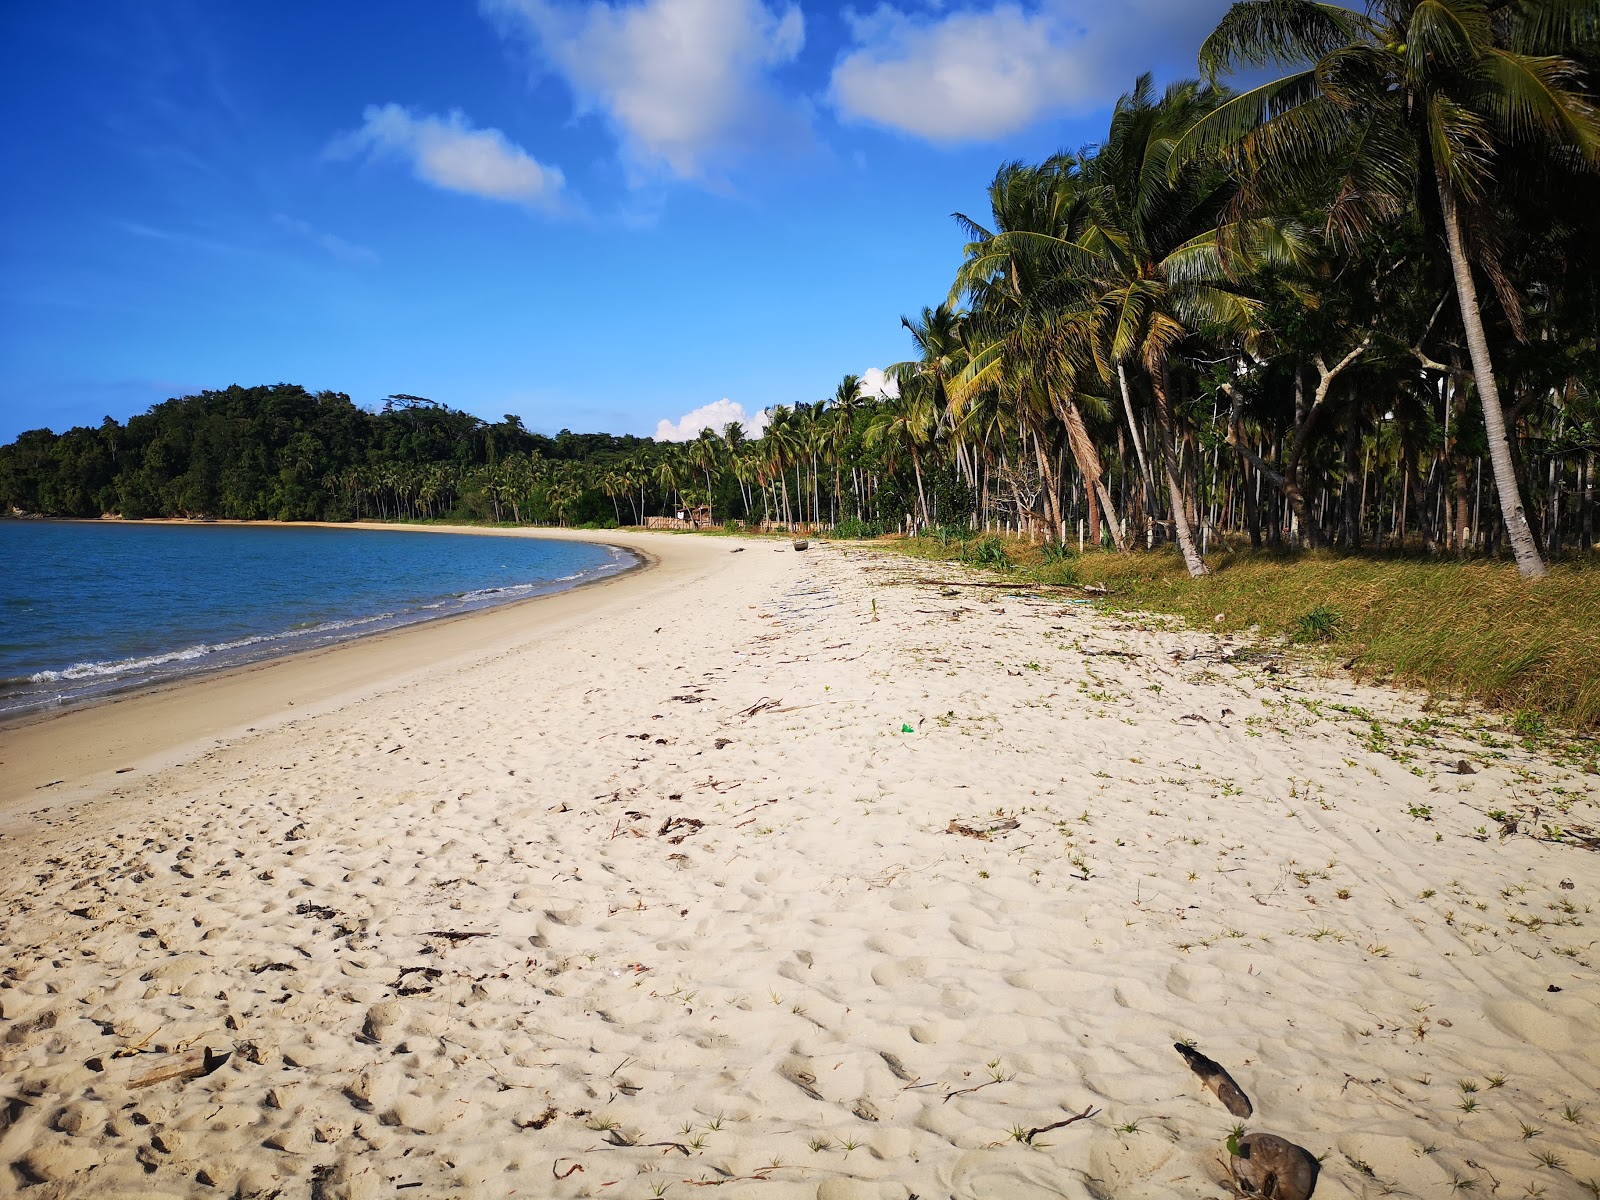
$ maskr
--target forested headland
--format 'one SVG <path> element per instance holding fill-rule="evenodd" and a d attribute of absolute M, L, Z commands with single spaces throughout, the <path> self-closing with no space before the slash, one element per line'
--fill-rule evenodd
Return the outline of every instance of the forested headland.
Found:
<path fill-rule="evenodd" d="M 1122 98 L 1097 146 L 1000 167 L 989 186 L 989 212 L 956 216 L 966 241 L 948 293 L 902 321 L 913 353 L 891 369 L 898 396 L 867 396 L 849 375 L 815 403 L 771 407 L 764 430 L 707 430 L 685 445 L 601 434 L 535 435 L 513 417 L 492 424 L 423 397 L 395 396 L 367 411 L 343 395 L 288 386 L 232 388 L 165 402 L 121 425 L 26 433 L 0 451 L 0 509 L 60 516 L 207 516 L 288 520 L 431 519 L 624 524 L 708 502 L 717 521 L 771 522 L 860 534 L 918 528 L 960 537 L 1000 529 L 1063 546 L 1176 550 L 1195 576 L 1219 546 L 1409 550 L 1514 558 L 1524 577 L 1595 546 L 1600 405 L 1600 131 L 1595 99 L 1600 0 L 1374 0 L 1360 11 L 1303 0 L 1244 0 L 1198 50 L 1201 76 L 1156 92 L 1146 77 Z M 1212 80 L 1236 67 L 1282 69 L 1282 77 L 1238 93 Z"/>
<path fill-rule="evenodd" d="M 528 431 L 515 415 L 493 424 L 424 397 L 396 394 L 369 412 L 342 393 L 279 384 L 247 388 L 237 386 L 164 401 L 122 425 L 108 417 L 99 427 L 76 427 L 61 435 L 34 429 L 0 450 L 0 505 L 19 513 L 67 517 L 210 517 L 245 520 L 384 520 L 441 518 L 544 523 L 618 521 L 623 513 L 594 481 L 603 473 L 650 460 L 659 447 L 644 438 L 562 432 L 552 437 Z"/>

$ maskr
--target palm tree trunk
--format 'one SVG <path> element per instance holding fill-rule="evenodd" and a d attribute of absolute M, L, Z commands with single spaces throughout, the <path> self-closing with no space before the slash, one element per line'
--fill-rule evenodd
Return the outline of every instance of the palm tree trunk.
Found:
<path fill-rule="evenodd" d="M 1091 541 L 1098 547 L 1100 543 L 1100 517 L 1102 513 L 1110 530 L 1115 548 L 1124 553 L 1128 547 L 1112 498 L 1104 482 L 1104 473 L 1098 451 L 1083 419 L 1081 411 L 1070 396 L 1054 397 L 1057 411 L 1066 427 L 1069 445 L 1084 480 Z"/>
<path fill-rule="evenodd" d="M 1483 325 L 1471 266 L 1466 257 L 1454 190 L 1441 169 L 1436 176 L 1457 296 L 1485 422 L 1490 460 L 1505 526 L 1520 575 L 1529 580 L 1541 578 L 1548 573 L 1527 520 L 1507 438 L 1505 422 Z"/>
<path fill-rule="evenodd" d="M 920 519 L 922 528 L 928 524 L 928 513 L 919 456 L 916 447 L 912 444 L 911 451 L 918 494 Z"/>
<path fill-rule="evenodd" d="M 1125 411 L 1143 482 L 1148 519 L 1153 522 L 1156 518 L 1155 487 L 1153 476 L 1147 460 L 1144 447 L 1133 408 L 1125 364 L 1118 362 L 1118 377 Z"/>
<path fill-rule="evenodd" d="M 1197 578 L 1209 575 L 1210 571 L 1197 550 L 1192 527 L 1188 519 L 1185 497 L 1174 470 L 1173 462 L 1174 442 L 1173 420 L 1165 379 L 1165 363 L 1160 363 L 1150 373 L 1158 427 L 1161 437 L 1158 455 L 1168 492 L 1175 532 L 1186 567 L 1192 577 Z"/>
<path fill-rule="evenodd" d="M 1040 472 L 1047 539 L 1064 543 L 1067 537 L 1066 520 L 1061 503 L 1060 470 L 1047 452 L 1036 430 L 1032 435 L 1034 456 Z"/>

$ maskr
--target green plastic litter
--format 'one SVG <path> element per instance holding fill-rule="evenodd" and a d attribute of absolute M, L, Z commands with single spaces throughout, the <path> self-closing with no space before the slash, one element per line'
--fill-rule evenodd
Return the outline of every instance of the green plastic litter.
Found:
<path fill-rule="evenodd" d="M 904 733 L 914 733 L 914 730 L 912 726 L 908 724 L 903 724 L 901 730 Z"/>

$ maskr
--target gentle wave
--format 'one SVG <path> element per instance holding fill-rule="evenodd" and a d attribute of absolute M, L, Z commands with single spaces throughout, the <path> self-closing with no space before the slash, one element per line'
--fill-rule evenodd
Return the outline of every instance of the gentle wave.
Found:
<path fill-rule="evenodd" d="M 390 613 L 325 622 L 271 634 L 256 635 L 227 642 L 198 645 L 156 655 L 75 664 L 64 669 L 40 671 L 27 677 L 27 682 L 35 684 L 110 678 L 137 673 L 172 664 L 190 662 L 206 657 L 299 637 L 338 632 L 393 619 L 400 614 Z"/>

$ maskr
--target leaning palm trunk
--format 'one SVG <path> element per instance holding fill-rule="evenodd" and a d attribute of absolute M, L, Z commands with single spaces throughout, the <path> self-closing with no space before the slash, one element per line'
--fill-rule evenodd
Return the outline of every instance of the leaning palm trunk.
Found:
<path fill-rule="evenodd" d="M 1145 502 L 1150 522 L 1154 522 L 1156 518 L 1155 486 L 1153 476 L 1146 457 L 1143 441 L 1134 412 L 1125 364 L 1119 361 L 1117 367 L 1120 389 L 1131 438 L 1136 454 L 1144 489 Z"/>
<path fill-rule="evenodd" d="M 1088 496 L 1088 509 L 1091 515 L 1095 512 L 1095 501 L 1098 497 L 1098 507 L 1109 527 L 1115 548 L 1121 553 L 1127 550 L 1124 533 L 1111 496 L 1104 482 L 1104 475 L 1098 451 L 1088 431 L 1079 408 L 1070 396 L 1056 397 L 1056 407 L 1068 434 L 1068 442 L 1083 479 Z M 1097 546 L 1099 529 L 1094 530 Z"/>
<path fill-rule="evenodd" d="M 1189 574 L 1196 578 L 1209 575 L 1210 571 L 1197 549 L 1194 534 L 1188 517 L 1184 494 L 1174 470 L 1174 423 L 1165 381 L 1165 363 L 1158 363 L 1150 371 L 1158 428 L 1161 436 L 1158 457 L 1167 487 L 1175 534 Z"/>
<path fill-rule="evenodd" d="M 914 444 L 911 450 L 918 495 L 919 515 L 920 519 L 918 528 L 924 528 L 929 524 L 928 509 L 920 464 L 920 457 Z"/>
<path fill-rule="evenodd" d="M 1520 575 L 1526 579 L 1539 579 L 1548 573 L 1525 514 L 1507 437 L 1504 416 L 1498 393 L 1470 265 L 1465 254 L 1454 189 L 1441 171 L 1438 177 L 1438 188 L 1457 296 L 1485 421 L 1489 454 L 1503 518 Z"/>

